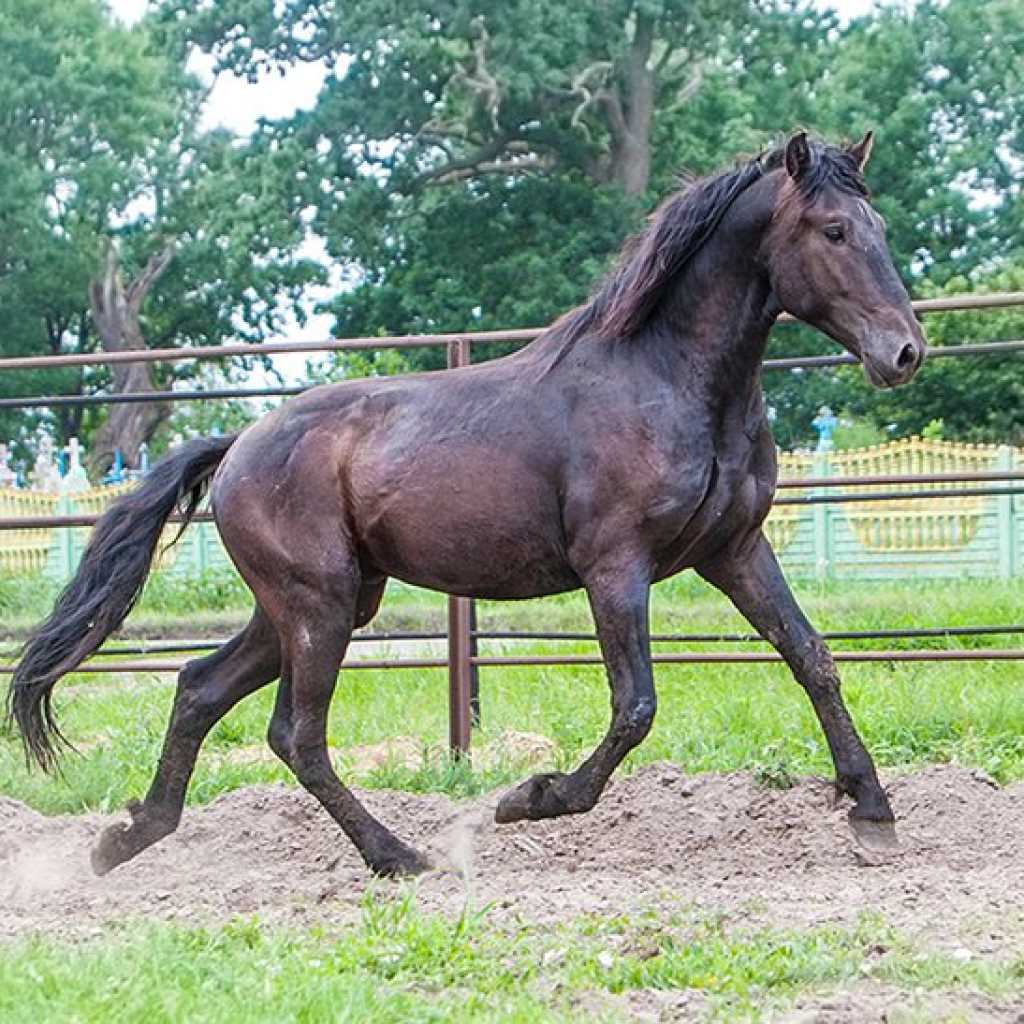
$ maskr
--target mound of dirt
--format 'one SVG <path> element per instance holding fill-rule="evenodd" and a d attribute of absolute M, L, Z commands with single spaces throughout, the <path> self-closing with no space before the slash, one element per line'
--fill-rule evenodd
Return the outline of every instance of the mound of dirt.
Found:
<path fill-rule="evenodd" d="M 447 867 L 418 881 L 418 899 L 426 909 L 457 910 L 468 896 L 541 922 L 592 912 L 620 912 L 667 901 L 743 914 L 744 921 L 781 926 L 854 921 L 865 909 L 879 912 L 932 947 L 966 949 L 972 955 L 1017 954 L 1024 943 L 1021 839 L 1024 835 L 1024 786 L 999 788 L 983 775 L 950 765 L 887 780 L 900 828 L 901 850 L 884 864 L 872 864 L 861 856 L 845 821 L 846 806 L 833 806 L 832 787 L 821 780 L 801 779 L 791 790 L 765 790 L 746 774 L 687 776 L 671 765 L 653 765 L 612 783 L 595 810 L 582 816 L 504 826 L 492 823 L 498 794 L 459 805 L 442 796 L 379 791 L 359 793 L 374 814 Z M 370 879 L 359 857 L 325 812 L 300 789 L 276 785 L 249 787 L 187 812 L 178 832 L 101 880 L 91 875 L 87 851 L 110 816 L 47 817 L 0 797 L 0 936 L 30 931 L 81 932 L 124 916 L 213 920 L 254 912 L 276 921 L 343 920 L 358 913 L 358 902 Z"/>

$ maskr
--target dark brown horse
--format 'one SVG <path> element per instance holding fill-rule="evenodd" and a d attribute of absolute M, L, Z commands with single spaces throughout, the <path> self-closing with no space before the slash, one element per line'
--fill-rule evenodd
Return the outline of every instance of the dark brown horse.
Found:
<path fill-rule="evenodd" d="M 593 297 L 513 356 L 456 371 L 323 385 L 282 406 L 237 436 L 191 442 L 162 461 L 139 488 L 113 505 L 98 523 L 75 578 L 27 645 L 12 682 L 9 704 L 30 752 L 46 768 L 53 763 L 59 738 L 50 703 L 51 688 L 120 625 L 142 588 L 162 527 L 178 504 L 192 514 L 208 483 L 222 542 L 256 598 L 253 620 L 233 641 L 182 670 L 157 774 L 143 803 L 131 806 L 131 823 L 107 829 L 94 852 L 94 868 L 104 873 L 176 829 L 199 747 L 212 726 L 242 698 L 280 677 L 268 739 L 272 748 L 341 826 L 374 872 L 387 875 L 422 870 L 426 861 L 369 814 L 334 774 L 325 741 L 328 708 L 352 631 L 375 616 L 388 576 L 451 594 L 510 600 L 585 588 L 611 684 L 611 728 L 590 757 L 572 773 L 534 776 L 502 798 L 495 816 L 500 823 L 582 812 L 594 806 L 613 770 L 650 730 L 656 708 L 647 629 L 650 584 L 691 566 L 727 594 L 756 629 L 779 650 L 813 703 L 833 755 L 839 790 L 853 798 L 850 822 L 868 842 L 894 838 L 892 810 L 843 702 L 833 660 L 792 597 L 761 529 L 776 483 L 775 449 L 762 406 L 760 366 L 769 329 L 783 309 L 819 328 L 859 357 L 872 383 L 886 387 L 909 381 L 923 359 L 924 340 L 885 246 L 882 221 L 869 204 L 862 174 L 872 138 L 843 151 L 798 134 L 775 152 L 694 184 L 665 202 Z M 460 530 L 440 528 L 457 508 Z"/>

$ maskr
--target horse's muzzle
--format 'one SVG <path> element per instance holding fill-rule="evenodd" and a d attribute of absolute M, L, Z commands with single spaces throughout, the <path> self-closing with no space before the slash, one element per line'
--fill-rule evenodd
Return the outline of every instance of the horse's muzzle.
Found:
<path fill-rule="evenodd" d="M 895 387 L 909 382 L 919 369 L 924 359 L 926 347 L 922 337 L 909 336 L 903 332 L 887 332 L 873 336 L 861 349 L 861 359 L 867 378 L 875 387 L 884 388 Z"/>

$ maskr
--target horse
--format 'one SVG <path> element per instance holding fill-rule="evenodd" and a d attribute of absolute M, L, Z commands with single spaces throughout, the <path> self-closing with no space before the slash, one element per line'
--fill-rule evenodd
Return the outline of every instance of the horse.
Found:
<path fill-rule="evenodd" d="M 7 704 L 31 759 L 52 770 L 64 742 L 51 705 L 51 689 L 117 630 L 139 596 L 165 523 L 177 508 L 188 522 L 207 493 L 224 546 L 255 599 L 252 618 L 235 638 L 181 670 L 157 771 L 144 801 L 129 804 L 130 821 L 106 828 L 91 854 L 95 872 L 107 873 L 176 829 L 200 746 L 211 728 L 242 698 L 279 679 L 268 744 L 344 831 L 374 874 L 391 877 L 424 871 L 430 862 L 372 816 L 334 773 L 326 741 L 326 717 L 352 631 L 375 617 L 389 577 L 449 594 L 491 599 L 521 599 L 585 589 L 611 689 L 611 721 L 603 740 L 573 772 L 536 774 L 503 796 L 493 812 L 498 824 L 585 812 L 595 805 L 615 767 L 650 731 L 657 707 L 650 655 L 648 611 L 651 584 L 691 567 L 722 591 L 783 658 L 812 703 L 834 760 L 837 795 L 853 799 L 847 818 L 861 843 L 886 849 L 896 842 L 895 815 L 843 700 L 832 655 L 797 605 L 762 529 L 776 485 L 776 450 L 763 405 L 760 367 L 769 331 L 783 311 L 820 330 L 857 357 L 872 385 L 889 388 L 910 381 L 925 356 L 924 338 L 891 257 L 862 175 L 874 137 L 840 147 L 798 132 L 770 151 L 693 182 L 660 205 L 589 299 L 510 356 L 458 369 L 320 385 L 278 407 L 236 435 L 191 441 L 172 451 L 134 491 L 114 502 L 97 523 L 76 574 L 26 644 L 12 678 Z M 458 508 L 459 530 L 438 529 Z"/>

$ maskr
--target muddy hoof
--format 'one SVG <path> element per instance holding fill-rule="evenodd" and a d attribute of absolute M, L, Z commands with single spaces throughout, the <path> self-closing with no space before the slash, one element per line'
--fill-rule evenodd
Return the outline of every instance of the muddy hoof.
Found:
<path fill-rule="evenodd" d="M 572 813 L 572 808 L 558 791 L 558 785 L 567 777 L 560 773 L 535 775 L 507 793 L 500 801 L 495 811 L 494 817 L 497 824 L 506 824 L 521 820 L 537 820 Z"/>
<path fill-rule="evenodd" d="M 433 869 L 434 865 L 426 856 L 409 846 L 399 842 L 392 850 L 369 861 L 368 866 L 375 876 L 386 878 L 407 878 L 422 874 Z"/>
<path fill-rule="evenodd" d="M 126 808 L 131 820 L 131 824 L 119 823 L 109 826 L 101 835 L 90 856 L 92 868 L 98 876 L 104 875 L 173 832 L 177 826 L 178 817 L 168 818 L 149 811 L 139 801 L 130 801 Z"/>
<path fill-rule="evenodd" d="M 894 821 L 877 821 L 854 817 L 851 813 L 849 821 L 857 841 L 866 853 L 873 857 L 884 858 L 891 857 L 899 851 L 899 843 L 896 833 Z"/>
<path fill-rule="evenodd" d="M 124 824 L 117 824 L 106 828 L 90 855 L 91 866 L 96 876 L 103 876 L 139 852 L 131 841 L 131 827 Z"/>

